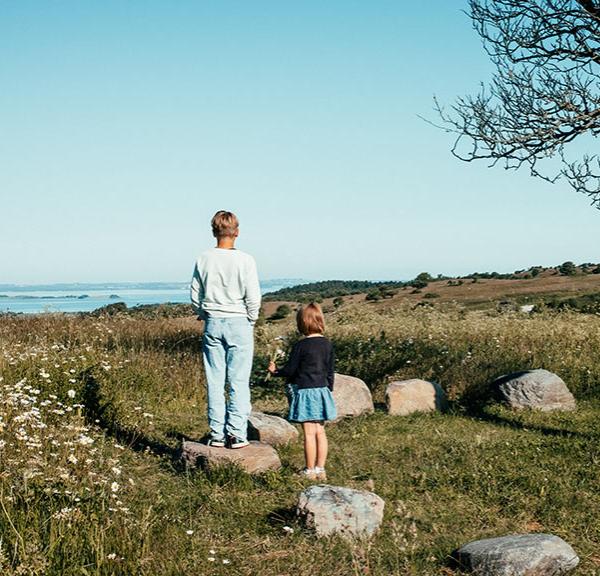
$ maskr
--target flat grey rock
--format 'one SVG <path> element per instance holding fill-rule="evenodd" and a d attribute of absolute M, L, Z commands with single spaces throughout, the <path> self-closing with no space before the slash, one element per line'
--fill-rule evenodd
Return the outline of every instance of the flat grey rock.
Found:
<path fill-rule="evenodd" d="M 284 419 L 277 416 L 269 415 L 259 412 L 253 411 L 250 416 L 248 422 L 248 438 L 275 446 L 285 444 L 297 439 L 299 435 L 298 431 L 294 426 Z"/>
<path fill-rule="evenodd" d="M 559 537 L 548 534 L 522 534 L 474 541 L 464 546 L 452 554 L 462 569 L 466 569 L 479 576 L 558 576 L 566 574 L 578 565 L 579 559 L 572 547 Z"/>
<path fill-rule="evenodd" d="M 268 444 L 259 442 L 250 442 L 249 446 L 237 449 L 219 448 L 211 447 L 201 443 L 184 440 L 182 448 L 182 456 L 186 463 L 191 466 L 199 465 L 206 468 L 230 464 L 237 465 L 250 474 L 259 474 L 269 470 L 277 470 L 281 468 L 281 463 L 278 455 L 274 448 Z"/>
<path fill-rule="evenodd" d="M 427 412 L 444 410 L 447 406 L 447 398 L 445 392 L 439 384 L 419 379 L 411 379 L 409 380 L 393 382 L 387 386 L 385 395 L 387 410 L 390 415 L 407 415 L 416 412 Z"/>
<path fill-rule="evenodd" d="M 503 376 L 495 381 L 492 386 L 496 391 L 500 400 L 515 409 L 527 408 L 538 409 L 543 411 L 564 410 L 573 410 L 576 406 L 575 399 L 563 380 L 554 373 L 541 369 L 519 372 Z"/>
<path fill-rule="evenodd" d="M 307 528 L 315 531 L 318 536 L 327 536 L 338 534 L 346 538 L 372 536 L 379 528 L 383 520 L 384 502 L 380 497 L 373 493 L 349 488 L 326 485 L 314 485 L 304 490 L 300 495 L 297 507 L 297 514 Z"/>
<path fill-rule="evenodd" d="M 348 417 L 354 417 L 362 414 L 374 412 L 374 406 L 371 393 L 365 382 L 358 378 L 354 377 L 335 373 L 333 396 L 336 407 L 337 413 L 336 421 Z"/>

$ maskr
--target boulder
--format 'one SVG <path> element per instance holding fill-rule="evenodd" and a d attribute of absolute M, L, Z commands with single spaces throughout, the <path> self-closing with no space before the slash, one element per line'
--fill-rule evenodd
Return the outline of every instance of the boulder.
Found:
<path fill-rule="evenodd" d="M 522 534 L 474 541 L 464 546 L 452 554 L 460 567 L 482 576 L 559 576 L 565 574 L 577 566 L 579 559 L 572 547 L 559 537 L 547 534 Z"/>
<path fill-rule="evenodd" d="M 573 410 L 576 406 L 575 399 L 562 379 L 554 373 L 541 369 L 518 372 L 503 376 L 495 381 L 492 385 L 499 399 L 514 409 L 532 408 L 544 411 L 561 410 Z"/>
<path fill-rule="evenodd" d="M 371 393 L 366 384 L 358 378 L 354 377 L 335 373 L 333 396 L 337 411 L 337 421 L 348 416 L 358 416 L 364 413 L 374 413 L 374 406 Z"/>
<path fill-rule="evenodd" d="M 314 485 L 301 492 L 297 507 L 297 514 L 303 522 L 306 527 L 316 532 L 317 536 L 326 536 L 337 534 L 346 537 L 368 537 L 373 535 L 379 528 L 383 520 L 384 502 L 380 497 L 371 492 L 327 485 Z"/>
<path fill-rule="evenodd" d="M 237 465 L 249 474 L 259 474 L 269 470 L 277 470 L 281 468 L 281 463 L 278 455 L 273 447 L 265 443 L 252 441 L 248 447 L 233 449 L 211 447 L 201 443 L 184 440 L 182 448 L 182 456 L 186 463 L 191 466 L 200 465 L 204 468 L 208 468 L 230 464 Z"/>
<path fill-rule="evenodd" d="M 409 379 L 411 380 L 399 381 L 390 383 L 387 387 L 385 396 L 388 413 L 392 415 L 406 415 L 416 412 L 427 412 L 446 409 L 447 405 L 447 400 L 445 392 L 439 384 L 419 379 Z"/>
<path fill-rule="evenodd" d="M 275 416 L 253 411 L 250 416 L 248 422 L 248 438 L 275 446 L 287 443 L 298 438 L 299 434 L 297 429 L 291 424 L 282 418 Z"/>

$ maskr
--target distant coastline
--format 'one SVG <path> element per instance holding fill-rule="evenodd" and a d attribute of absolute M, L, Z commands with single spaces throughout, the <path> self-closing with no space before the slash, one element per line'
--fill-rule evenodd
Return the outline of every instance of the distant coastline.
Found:
<path fill-rule="evenodd" d="M 189 290 L 189 282 L 107 282 L 105 283 L 67 283 L 33 284 L 0 283 L 0 297 L 6 298 L 11 296 L 7 292 L 21 293 L 26 292 L 78 292 L 82 295 L 89 291 L 103 291 L 110 292 L 112 296 L 117 296 L 116 292 L 124 290 Z M 288 287 L 309 282 L 308 280 L 296 278 L 284 278 L 280 279 L 269 279 L 261 281 L 262 291 L 271 291 L 280 287 Z"/>
<path fill-rule="evenodd" d="M 189 303 L 189 282 L 113 282 L 109 283 L 65 283 L 30 285 L 22 284 L 0 284 L 0 313 L 17 313 L 34 314 L 46 312 L 63 312 L 67 313 L 88 312 L 119 302 L 125 303 L 128 307 L 170 303 Z M 261 287 L 264 294 L 307 282 L 301 279 L 271 279 L 261 282 Z"/>

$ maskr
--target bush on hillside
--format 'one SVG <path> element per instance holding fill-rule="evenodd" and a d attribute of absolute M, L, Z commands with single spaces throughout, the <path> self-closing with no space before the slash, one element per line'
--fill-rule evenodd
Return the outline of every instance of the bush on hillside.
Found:
<path fill-rule="evenodd" d="M 289 316 L 292 312 L 292 308 L 287 304 L 283 304 L 278 306 L 276 310 L 268 319 L 270 321 L 274 321 L 283 319 Z"/>
<path fill-rule="evenodd" d="M 572 276 L 576 275 L 578 270 L 576 265 L 571 261 L 567 261 L 560 265 L 558 269 L 561 275 L 568 276 Z"/>

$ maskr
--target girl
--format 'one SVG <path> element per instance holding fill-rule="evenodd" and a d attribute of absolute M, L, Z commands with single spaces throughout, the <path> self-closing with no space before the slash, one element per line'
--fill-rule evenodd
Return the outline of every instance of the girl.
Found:
<path fill-rule="evenodd" d="M 324 337 L 325 323 L 322 308 L 315 302 L 299 309 L 296 319 L 299 332 L 305 336 L 293 346 L 288 362 L 278 370 L 274 362 L 270 362 L 268 369 L 270 374 L 287 378 L 290 404 L 288 420 L 302 423 L 304 435 L 304 447 L 306 466 L 300 474 L 311 480 L 326 481 L 325 465 L 328 449 L 328 444 L 323 421 L 336 419 L 336 409 L 332 394 L 334 379 L 334 353 L 332 343 Z"/>

